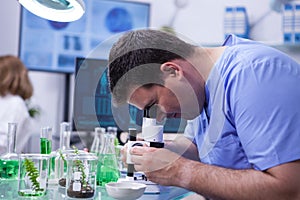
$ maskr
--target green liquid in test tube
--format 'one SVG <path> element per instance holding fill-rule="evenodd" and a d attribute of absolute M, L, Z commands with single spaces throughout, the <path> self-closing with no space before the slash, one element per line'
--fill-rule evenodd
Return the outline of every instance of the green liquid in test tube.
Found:
<path fill-rule="evenodd" d="M 52 128 L 50 127 L 44 127 L 41 129 L 40 138 L 40 153 L 43 154 L 50 154 L 52 150 Z M 51 162 L 48 166 L 48 171 L 50 177 L 51 171 L 51 167 L 52 169 Z M 47 162 L 43 162 L 43 169 L 47 168 Z"/>
<path fill-rule="evenodd" d="M 52 150 L 52 128 L 48 127 L 44 127 L 44 129 L 43 127 L 41 131 L 40 142 L 40 153 L 43 154 L 50 154 Z"/>
<path fill-rule="evenodd" d="M 40 138 L 40 144 L 41 150 L 41 154 L 50 154 L 51 152 L 51 141 L 45 138 Z"/>

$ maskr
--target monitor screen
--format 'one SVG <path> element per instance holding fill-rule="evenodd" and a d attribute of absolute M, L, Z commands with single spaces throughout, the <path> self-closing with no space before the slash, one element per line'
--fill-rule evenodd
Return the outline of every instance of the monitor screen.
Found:
<path fill-rule="evenodd" d="M 117 108 L 112 105 L 111 100 L 111 95 L 109 89 L 107 77 L 107 60 L 103 59 L 94 59 L 92 58 L 76 57 L 76 65 L 73 112 L 73 127 L 75 131 L 94 131 L 94 128 L 99 126 L 107 128 L 109 126 L 117 126 L 119 131 L 126 131 L 130 128 L 136 128 L 141 131 L 143 112 L 135 107 L 128 104 Z M 173 118 L 165 120 L 164 129 L 164 133 L 183 133 L 186 124 L 186 120 Z"/>
<path fill-rule="evenodd" d="M 95 48 L 109 38 L 121 32 L 133 29 L 149 27 L 150 4 L 146 3 L 129 1 L 105 0 L 85 0 L 86 11 L 82 18 L 73 22 L 56 22 L 47 20 L 39 17 L 29 12 L 21 6 L 20 35 L 19 56 L 26 66 L 31 70 L 68 73 L 74 73 L 75 57 L 86 57 Z M 109 43 L 104 47 L 108 50 L 111 44 Z M 107 59 L 107 54 L 103 54 L 101 58 Z M 106 53 L 109 51 L 101 51 Z"/>

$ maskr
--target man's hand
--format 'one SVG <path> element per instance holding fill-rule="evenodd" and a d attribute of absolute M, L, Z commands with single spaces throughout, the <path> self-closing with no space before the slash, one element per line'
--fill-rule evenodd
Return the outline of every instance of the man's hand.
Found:
<path fill-rule="evenodd" d="M 131 151 L 132 157 L 136 170 L 145 172 L 148 179 L 162 185 L 170 185 L 182 187 L 207 197 L 215 199 L 235 199 L 239 200 L 268 199 L 277 200 L 287 199 L 296 200 L 300 199 L 300 161 L 296 161 L 280 165 L 269 169 L 265 171 L 260 171 L 252 169 L 239 170 L 231 169 L 205 164 L 200 162 L 187 159 L 177 154 L 166 149 L 160 149 L 148 147 L 134 147 Z"/>
<path fill-rule="evenodd" d="M 121 152 L 121 159 L 124 165 L 124 167 L 127 167 L 127 157 L 128 143 L 126 143 L 121 149 L 120 154 Z M 137 138 L 137 141 L 145 141 L 143 139 L 139 138 Z"/>
<path fill-rule="evenodd" d="M 179 155 L 175 153 L 163 148 L 143 147 L 135 147 L 130 150 L 131 155 L 131 159 L 134 163 L 134 166 L 137 171 L 143 171 L 149 180 L 158 183 L 162 185 L 173 185 L 173 182 L 176 175 L 177 168 L 180 167 L 180 163 L 178 163 L 180 159 L 184 159 Z"/>

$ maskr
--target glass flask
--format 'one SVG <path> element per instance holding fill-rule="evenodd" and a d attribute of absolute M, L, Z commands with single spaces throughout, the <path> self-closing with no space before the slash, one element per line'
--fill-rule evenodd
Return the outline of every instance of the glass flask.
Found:
<path fill-rule="evenodd" d="M 0 199 L 14 199 L 18 197 L 17 189 L 18 187 L 18 180 L 19 160 L 18 155 L 16 152 L 16 137 L 17 123 L 8 123 L 7 142 L 7 144 L 6 153 L 0 156 Z"/>
<path fill-rule="evenodd" d="M 104 140 L 105 128 L 100 127 L 96 127 L 95 130 L 95 134 L 93 142 L 91 146 L 91 148 L 90 152 L 95 153 L 98 157 L 99 155 L 100 154 L 103 147 Z"/>
<path fill-rule="evenodd" d="M 107 127 L 107 129 L 108 134 L 115 136 L 114 137 L 114 143 L 116 154 L 118 154 L 118 152 L 116 151 L 120 150 L 116 147 L 119 145 L 119 141 L 117 137 L 117 129 L 118 131 L 117 127 L 114 127 L 111 126 Z"/>
<path fill-rule="evenodd" d="M 20 166 L 19 164 L 18 187 L 18 192 L 19 196 L 26 197 L 38 197 L 46 195 L 47 191 L 48 183 L 48 179 L 49 161 L 50 155 L 46 154 L 21 154 L 19 158 Z"/>
<path fill-rule="evenodd" d="M 96 192 L 96 175 L 98 158 L 95 154 L 91 153 L 81 154 L 74 153 L 72 154 L 68 154 L 66 158 L 67 160 L 67 166 L 66 191 L 66 197 L 74 199 L 94 199 Z"/>
<path fill-rule="evenodd" d="M 107 131 L 104 135 L 104 141 L 102 150 L 99 156 L 98 162 L 97 175 L 97 185 L 100 186 L 105 186 L 106 183 L 111 182 L 117 182 L 120 176 L 120 173 L 117 161 L 115 150 L 114 139 L 115 141 L 115 135 L 108 132 Z"/>
<path fill-rule="evenodd" d="M 107 130 L 108 134 L 114 135 L 114 136 L 116 140 L 117 134 L 117 127 L 113 127 L 109 126 L 108 128 L 107 126 Z"/>

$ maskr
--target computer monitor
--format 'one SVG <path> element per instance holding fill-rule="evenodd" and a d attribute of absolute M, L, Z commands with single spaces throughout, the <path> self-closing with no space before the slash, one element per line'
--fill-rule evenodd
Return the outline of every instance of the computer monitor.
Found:
<path fill-rule="evenodd" d="M 112 105 L 111 100 L 111 96 L 108 84 L 107 75 L 107 60 L 103 59 L 86 58 L 82 57 L 76 57 L 76 70 L 74 94 L 73 119 L 73 127 L 75 131 L 94 131 L 94 128 L 99 126 L 107 128 L 109 126 L 117 126 L 119 131 L 126 131 L 130 128 L 134 128 L 141 129 L 143 115 L 143 111 L 138 109 L 135 107 L 128 104 L 117 108 Z M 171 119 L 167 119 L 164 125 L 164 133 L 172 133 L 183 132 L 186 124 L 186 120 L 173 118 Z"/>
<path fill-rule="evenodd" d="M 56 22 L 47 20 L 39 17 L 26 10 L 25 8 L 21 7 L 19 55 L 24 64 L 31 70 L 66 73 L 74 73 L 75 57 L 85 57 L 100 44 L 115 35 L 119 33 L 133 29 L 149 27 L 150 7 L 149 3 L 129 1 L 105 0 L 84 0 L 86 7 L 86 12 L 79 20 L 72 22 Z M 106 58 L 107 54 L 104 54 L 102 58 Z M 110 49 L 110 43 L 106 48 Z M 107 51 L 102 51 L 106 53 Z"/>

